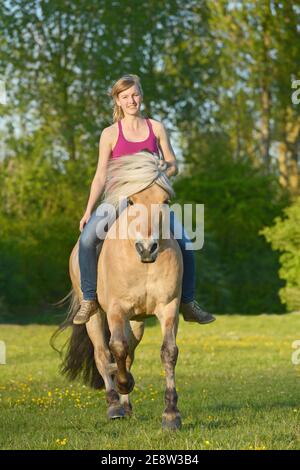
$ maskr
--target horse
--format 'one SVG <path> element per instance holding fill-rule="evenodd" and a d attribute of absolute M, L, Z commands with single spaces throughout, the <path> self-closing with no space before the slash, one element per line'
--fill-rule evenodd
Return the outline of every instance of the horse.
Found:
<path fill-rule="evenodd" d="M 121 198 L 126 198 L 127 204 L 107 231 L 98 259 L 97 270 L 97 293 L 99 308 L 96 314 L 92 315 L 86 325 L 72 325 L 72 332 L 65 357 L 60 371 L 72 380 L 81 376 L 85 383 L 97 389 L 105 389 L 108 408 L 107 415 L 109 419 L 121 418 L 132 415 L 132 407 L 129 396 L 134 387 L 134 378 L 130 371 L 133 363 L 135 350 L 143 337 L 145 320 L 154 315 L 160 322 L 162 333 L 161 358 L 165 371 L 165 408 L 162 415 L 162 428 L 174 430 L 181 428 L 181 417 L 177 405 L 178 398 L 175 382 L 175 370 L 178 354 L 178 348 L 176 344 L 182 284 L 183 265 L 181 251 L 177 242 L 171 233 L 168 238 L 162 237 L 163 211 L 159 211 L 158 223 L 154 224 L 151 207 L 161 208 L 170 202 L 170 197 L 174 197 L 174 192 L 159 160 L 150 152 L 142 151 L 134 154 L 123 156 L 109 163 L 104 198 L 104 202 L 116 207 Z M 78 259 L 79 238 L 71 253 L 69 261 L 69 272 L 72 284 L 71 299 L 68 318 L 63 326 L 70 325 L 79 308 L 83 296 L 80 287 L 80 275 Z M 147 209 L 140 216 L 140 224 L 134 224 L 134 209 L 140 205 Z M 126 237 L 119 237 L 122 231 L 127 228 Z"/>

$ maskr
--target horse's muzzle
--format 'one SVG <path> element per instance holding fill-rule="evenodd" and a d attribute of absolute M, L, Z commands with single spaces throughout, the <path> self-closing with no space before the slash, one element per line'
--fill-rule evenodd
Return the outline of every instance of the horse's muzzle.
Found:
<path fill-rule="evenodd" d="M 135 247 L 140 257 L 141 262 L 146 263 L 154 263 L 157 257 L 159 247 L 157 242 L 155 241 L 151 241 L 148 240 L 144 241 L 139 241 L 135 243 Z"/>

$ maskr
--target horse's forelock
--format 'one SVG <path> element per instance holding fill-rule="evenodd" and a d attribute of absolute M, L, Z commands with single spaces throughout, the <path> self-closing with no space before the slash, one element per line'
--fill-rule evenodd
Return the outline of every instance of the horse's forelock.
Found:
<path fill-rule="evenodd" d="M 174 192 L 169 180 L 165 173 L 159 169 L 159 159 L 151 153 L 146 151 L 141 151 L 134 154 L 126 155 L 119 158 L 110 160 L 107 172 L 107 178 L 103 202 L 113 204 L 117 209 L 120 199 L 129 197 L 145 189 L 155 183 L 157 184 L 168 193 L 170 197 L 174 197 Z"/>

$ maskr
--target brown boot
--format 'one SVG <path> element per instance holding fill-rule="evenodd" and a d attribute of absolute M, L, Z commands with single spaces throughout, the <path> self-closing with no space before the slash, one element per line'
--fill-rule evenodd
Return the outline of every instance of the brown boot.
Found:
<path fill-rule="evenodd" d="M 84 324 L 89 320 L 90 316 L 96 313 L 99 307 L 98 302 L 95 300 L 82 300 L 81 305 L 79 310 L 73 319 L 73 324 L 78 324 L 76 325 Z"/>
<path fill-rule="evenodd" d="M 201 324 L 207 324 L 212 322 L 216 320 L 216 318 L 211 314 L 202 310 L 200 306 L 196 300 L 195 300 L 188 303 L 181 303 L 180 310 L 182 313 L 185 321 L 190 322 L 197 322 Z"/>

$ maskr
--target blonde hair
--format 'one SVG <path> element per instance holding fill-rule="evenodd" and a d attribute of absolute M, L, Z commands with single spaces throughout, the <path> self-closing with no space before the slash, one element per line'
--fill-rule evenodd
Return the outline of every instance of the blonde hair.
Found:
<path fill-rule="evenodd" d="M 138 75 L 132 74 L 126 74 L 116 81 L 112 87 L 107 93 L 114 101 L 113 114 L 113 122 L 117 121 L 124 117 L 124 114 L 121 107 L 117 105 L 116 100 L 118 94 L 122 92 L 135 85 L 137 86 L 139 90 L 142 97 L 143 97 L 143 92 L 141 84 L 140 79 Z"/>
<path fill-rule="evenodd" d="M 103 202 L 111 204 L 117 209 L 120 199 L 129 197 L 156 183 L 168 193 L 170 197 L 174 197 L 175 194 L 168 178 L 164 172 L 165 167 L 162 166 L 160 161 L 156 155 L 148 151 L 144 150 L 134 154 L 126 155 L 116 159 L 111 159 L 109 162 Z"/>

